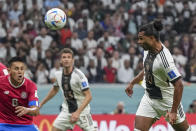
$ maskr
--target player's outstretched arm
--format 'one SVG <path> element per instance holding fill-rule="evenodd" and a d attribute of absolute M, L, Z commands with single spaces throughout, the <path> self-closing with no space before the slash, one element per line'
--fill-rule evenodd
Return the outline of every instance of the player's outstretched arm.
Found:
<path fill-rule="evenodd" d="M 133 94 L 133 90 L 132 90 L 134 85 L 136 84 L 140 84 L 138 83 L 143 80 L 144 74 L 144 69 L 131 81 L 130 81 L 126 89 L 125 90 L 126 94 L 129 96 L 131 96 Z"/>
<path fill-rule="evenodd" d="M 40 108 L 52 98 L 56 95 L 59 89 L 59 87 L 57 86 L 53 86 L 53 87 L 49 92 L 47 96 L 42 100 L 40 104 Z"/>
<path fill-rule="evenodd" d="M 92 98 L 92 96 L 90 90 L 91 89 L 88 89 L 84 91 L 83 92 L 85 96 L 85 98 L 80 107 L 73 113 L 72 114 L 70 121 L 71 122 L 73 123 L 77 121 L 80 115 L 80 114 L 84 109 L 90 102 Z"/>
<path fill-rule="evenodd" d="M 39 115 L 39 107 L 37 106 L 32 106 L 28 108 L 26 107 L 20 106 L 18 106 L 14 109 L 16 109 L 15 113 L 16 113 L 18 117 L 20 117 L 26 114 L 28 115 L 35 116 Z"/>

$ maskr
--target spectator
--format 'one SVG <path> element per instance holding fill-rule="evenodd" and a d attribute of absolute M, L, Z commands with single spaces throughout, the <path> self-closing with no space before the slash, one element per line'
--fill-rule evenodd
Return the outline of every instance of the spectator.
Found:
<path fill-rule="evenodd" d="M 42 42 L 41 47 L 42 45 L 42 50 L 44 51 L 49 48 L 50 45 L 53 39 L 51 36 L 47 35 L 48 32 L 46 28 L 44 27 L 42 27 L 40 33 L 34 40 L 34 44 L 35 44 L 37 40 L 41 40 L 41 44 Z"/>
<path fill-rule="evenodd" d="M 83 22 L 84 30 L 88 31 L 92 30 L 94 26 L 94 22 L 93 21 L 89 16 L 89 10 L 87 9 L 83 9 L 82 12 L 82 17 L 76 22 L 78 23 L 79 22 Z"/>
<path fill-rule="evenodd" d="M 114 51 L 112 57 L 113 55 L 112 60 L 112 67 L 116 68 L 118 70 L 121 66 L 120 56 L 118 51 Z"/>
<path fill-rule="evenodd" d="M 36 78 L 36 83 L 39 84 L 48 84 L 49 83 L 49 79 L 48 76 L 49 78 L 49 73 L 44 64 L 43 63 L 39 63 L 35 74 Z"/>
<path fill-rule="evenodd" d="M 103 69 L 103 76 L 104 82 L 109 83 L 115 83 L 116 82 L 116 78 L 117 70 L 116 69 L 112 67 L 112 58 L 108 58 L 107 61 L 107 67 L 106 65 Z"/>
<path fill-rule="evenodd" d="M 87 32 L 88 31 L 84 29 L 84 25 L 82 21 L 78 21 L 78 28 L 74 30 L 78 33 L 78 38 L 82 40 L 86 38 L 88 34 Z"/>
<path fill-rule="evenodd" d="M 93 56 L 93 52 L 94 52 L 97 46 L 97 43 L 94 39 L 94 32 L 93 31 L 89 31 L 88 33 L 88 37 L 85 39 L 87 46 L 88 53 L 89 57 L 92 57 Z"/>
<path fill-rule="evenodd" d="M 173 58 L 175 62 L 176 66 L 177 67 L 179 71 L 182 75 L 184 78 L 186 75 L 186 73 L 184 69 L 186 69 L 184 67 L 186 66 L 188 59 L 187 61 L 187 57 L 185 57 L 182 53 L 182 52 L 179 48 L 175 47 L 174 46 L 173 53 Z"/>
<path fill-rule="evenodd" d="M 73 32 L 72 34 L 71 43 L 71 47 L 75 49 L 76 50 L 82 49 L 83 47 L 82 41 L 78 38 L 78 36 L 77 32 Z"/>
<path fill-rule="evenodd" d="M 103 42 L 104 46 L 104 50 L 106 50 L 106 49 L 111 47 L 111 46 L 115 45 L 116 41 L 115 40 L 112 36 L 109 36 L 109 32 L 107 31 L 105 31 L 102 37 L 98 39 L 97 43 L 98 41 L 98 43 Z"/>
<path fill-rule="evenodd" d="M 45 56 L 43 60 L 44 63 L 47 69 L 48 70 L 52 68 L 54 63 L 54 55 L 52 54 L 52 50 L 51 49 L 47 49 L 45 52 Z"/>
<path fill-rule="evenodd" d="M 112 113 L 113 114 L 126 114 L 124 106 L 124 102 L 120 101 L 117 103 L 117 105 L 115 109 Z"/>
<path fill-rule="evenodd" d="M 196 33 L 196 17 L 195 15 L 192 19 L 192 20 L 189 30 L 190 33 Z"/>
<path fill-rule="evenodd" d="M 119 70 L 117 72 L 117 78 L 118 82 L 123 83 L 127 83 L 133 79 L 134 77 L 134 72 L 132 68 L 130 66 L 130 60 L 126 60 L 125 58 L 124 63 L 124 65 L 119 68 Z"/>
<path fill-rule="evenodd" d="M 66 44 L 68 39 L 70 39 L 72 35 L 72 33 L 70 29 L 69 25 L 67 25 L 62 29 L 58 31 L 58 32 L 60 36 L 60 41 L 61 45 L 65 47 L 66 46 L 68 46 Z"/>
<path fill-rule="evenodd" d="M 107 64 L 107 62 L 105 58 L 104 57 L 104 53 L 102 49 L 101 48 L 98 48 L 96 49 L 96 53 L 95 57 L 90 58 L 93 59 L 94 59 L 96 68 L 97 68 L 97 72 L 96 81 L 99 82 L 103 82 L 103 69 Z"/>
<path fill-rule="evenodd" d="M 89 77 L 89 75 L 86 67 L 85 66 L 85 56 L 83 56 L 79 55 L 81 56 L 76 56 L 75 59 L 75 66 L 83 72 L 88 79 Z"/>
<path fill-rule="evenodd" d="M 14 2 L 14 7 L 13 8 L 9 13 L 9 18 L 11 21 L 15 21 L 18 22 L 19 20 L 19 15 L 22 14 L 22 10 L 21 12 L 18 8 L 19 5 L 17 1 L 15 4 Z"/>
<path fill-rule="evenodd" d="M 89 80 L 90 83 L 95 83 L 96 81 L 97 72 L 97 68 L 95 67 L 95 63 L 93 59 L 90 59 L 89 64 L 89 66 L 87 68 L 89 76 L 88 80 Z"/>
<path fill-rule="evenodd" d="M 194 100 L 193 99 L 192 104 L 191 103 L 187 112 L 188 113 L 196 113 L 196 100 Z"/>
<path fill-rule="evenodd" d="M 62 67 L 60 66 L 60 62 L 57 58 L 57 60 L 55 60 L 54 65 L 53 69 L 52 67 L 49 74 L 49 78 L 52 83 L 54 83 L 55 79 L 55 72 L 58 71 L 62 70 Z"/>
<path fill-rule="evenodd" d="M 192 42 L 191 37 L 187 34 L 186 34 L 182 36 L 179 47 L 182 51 L 184 56 L 188 58 L 189 61 L 190 59 L 190 54 L 192 47 Z"/>
<path fill-rule="evenodd" d="M 126 54 L 122 56 L 122 64 L 124 64 L 124 60 L 127 59 L 130 61 L 130 67 L 135 70 L 139 60 L 139 58 L 136 54 L 136 50 L 135 47 L 131 46 L 130 46 L 128 51 L 130 51 L 128 53 L 130 54 Z"/>
<path fill-rule="evenodd" d="M 41 61 L 44 56 L 44 51 L 42 49 L 42 41 L 40 40 L 36 40 L 33 48 L 30 49 L 30 58 L 32 62 L 32 64 L 36 65 L 38 61 Z"/>

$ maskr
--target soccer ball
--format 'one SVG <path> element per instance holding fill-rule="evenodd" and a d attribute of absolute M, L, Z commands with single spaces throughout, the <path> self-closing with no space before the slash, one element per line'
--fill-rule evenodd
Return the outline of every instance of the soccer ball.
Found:
<path fill-rule="evenodd" d="M 64 11 L 58 8 L 53 8 L 49 10 L 48 10 L 45 16 L 44 21 L 47 27 L 53 30 L 57 30 L 63 28 L 65 26 L 66 22 L 66 15 Z"/>

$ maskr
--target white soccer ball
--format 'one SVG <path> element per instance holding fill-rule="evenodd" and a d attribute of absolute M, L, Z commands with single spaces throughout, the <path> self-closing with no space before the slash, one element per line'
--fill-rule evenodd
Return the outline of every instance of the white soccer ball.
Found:
<path fill-rule="evenodd" d="M 44 21 L 47 27 L 53 30 L 57 30 L 63 28 L 65 25 L 67 20 L 66 15 L 64 11 L 58 8 L 53 8 L 49 10 L 48 10 L 45 16 Z"/>

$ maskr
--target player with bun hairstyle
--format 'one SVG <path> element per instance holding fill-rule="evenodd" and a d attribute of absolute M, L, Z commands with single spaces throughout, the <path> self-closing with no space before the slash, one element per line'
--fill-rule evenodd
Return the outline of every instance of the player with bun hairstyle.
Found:
<path fill-rule="evenodd" d="M 176 131 L 191 131 L 191 127 L 189 126 L 185 116 L 181 102 L 182 95 L 183 91 L 183 86 L 181 78 L 181 74 L 179 72 L 176 67 L 172 56 L 169 50 L 164 46 L 160 40 L 160 31 L 162 30 L 163 26 L 160 20 L 156 20 L 148 24 L 144 25 L 139 29 L 138 38 L 138 44 L 143 47 L 144 51 L 143 64 L 144 62 L 144 69 L 130 82 L 125 90 L 125 91 L 129 97 L 133 94 L 133 86 L 141 81 L 143 81 L 141 85 L 145 88 L 145 92 L 140 104 L 136 113 L 135 123 L 135 127 L 134 131 L 148 131 L 154 122 L 162 116 L 164 116 L 166 119 L 172 126 Z"/>

